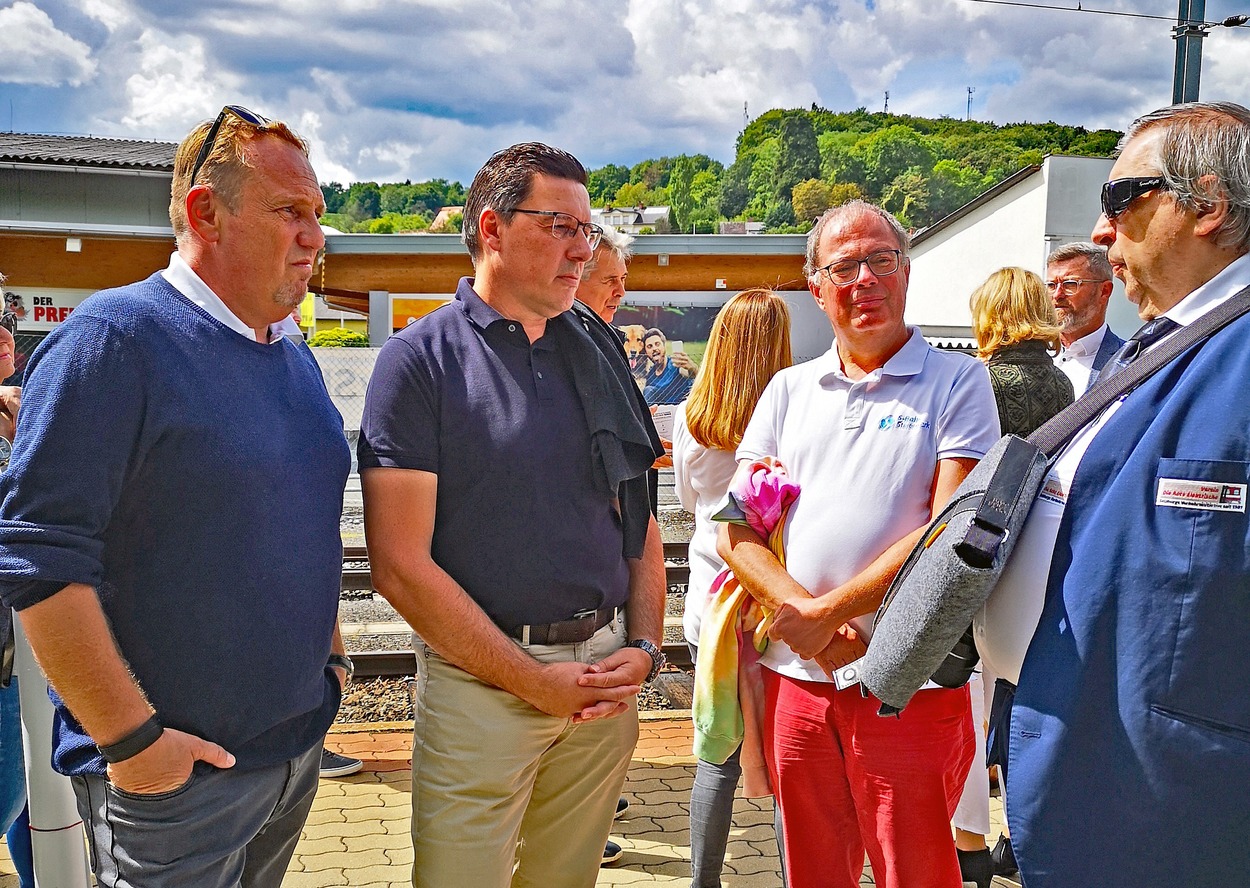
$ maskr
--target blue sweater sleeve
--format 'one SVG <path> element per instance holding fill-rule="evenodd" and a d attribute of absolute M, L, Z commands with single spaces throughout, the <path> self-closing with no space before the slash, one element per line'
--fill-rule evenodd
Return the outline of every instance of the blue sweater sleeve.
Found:
<path fill-rule="evenodd" d="M 46 598 L 72 582 L 97 586 L 102 578 L 102 539 L 128 473 L 141 458 L 145 405 L 153 371 L 147 364 L 141 343 L 106 320 L 83 312 L 51 334 L 34 354 L 26 373 L 18 427 L 11 464 L 0 480 L 0 599 L 19 610 Z"/>

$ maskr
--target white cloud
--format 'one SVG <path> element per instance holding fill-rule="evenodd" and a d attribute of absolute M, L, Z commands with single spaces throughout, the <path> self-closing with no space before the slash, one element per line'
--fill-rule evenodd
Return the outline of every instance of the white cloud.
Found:
<path fill-rule="evenodd" d="M 312 144 L 315 168 L 326 180 L 454 178 L 466 181 L 491 151 L 521 139 L 542 139 L 569 149 L 591 165 L 636 162 L 646 157 L 702 152 L 729 162 L 747 103 L 752 117 L 776 107 L 879 108 L 888 89 L 891 111 L 928 116 L 963 116 L 967 86 L 976 86 L 972 115 L 1004 123 L 1025 120 L 1123 128 L 1134 115 L 1165 103 L 1170 98 L 1172 45 L 1168 22 L 1022 8 L 960 0 L 634 0 L 618 4 L 531 0 L 228 0 L 207 6 L 159 0 L 75 0 L 75 14 L 54 12 L 59 28 L 29 0 L 0 8 L 0 81 L 21 65 L 26 87 L 10 91 L 26 129 L 176 140 L 227 102 L 241 102 L 267 115 L 292 121 Z M 1205 44 L 1204 98 L 1240 98 L 1250 73 L 1247 33 L 1216 30 Z M 1100 8 L 1168 14 L 1176 8 L 1165 1 L 1101 0 Z M 1236 0 L 1207 0 L 1209 19 L 1237 12 Z"/>
<path fill-rule="evenodd" d="M 124 25 L 132 21 L 131 13 L 123 0 L 79 0 L 79 5 L 84 14 L 104 25 L 111 32 L 115 32 Z"/>
<path fill-rule="evenodd" d="M 146 28 L 138 38 L 135 59 L 140 69 L 125 80 L 127 107 L 122 123 L 146 132 L 165 131 L 185 133 L 196 122 L 214 114 L 223 103 L 239 101 L 238 91 L 242 89 L 242 79 L 235 74 L 215 67 L 211 72 L 205 60 L 205 48 L 200 40 L 183 35 L 172 35 Z"/>
<path fill-rule="evenodd" d="M 64 85 L 79 86 L 93 77 L 97 69 L 89 46 L 59 30 L 47 13 L 26 0 L 20 0 L 11 6 L 0 9 L 0 82 L 53 87 Z"/>

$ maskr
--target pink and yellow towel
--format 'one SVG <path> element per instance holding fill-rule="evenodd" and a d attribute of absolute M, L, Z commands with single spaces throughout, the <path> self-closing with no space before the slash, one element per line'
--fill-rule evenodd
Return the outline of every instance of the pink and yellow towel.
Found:
<path fill-rule="evenodd" d="M 771 794 L 762 753 L 761 734 L 763 695 L 758 658 L 768 645 L 767 632 L 772 616 L 739 583 L 727 568 L 713 581 L 702 619 L 693 700 L 694 752 L 700 759 L 721 765 L 741 745 L 745 796 L 757 797 Z M 799 487 L 788 479 L 784 465 L 772 458 L 741 463 L 731 483 L 727 503 L 713 519 L 748 525 L 767 541 L 770 548 L 784 567 L 783 531 L 788 512 L 799 495 Z"/>

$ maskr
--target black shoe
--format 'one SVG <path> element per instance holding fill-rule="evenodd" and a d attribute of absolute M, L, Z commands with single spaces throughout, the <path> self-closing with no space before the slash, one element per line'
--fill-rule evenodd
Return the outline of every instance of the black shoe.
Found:
<path fill-rule="evenodd" d="M 1019 871 L 1010 841 L 1006 836 L 1000 834 L 998 841 L 991 853 L 991 857 L 993 865 L 993 874 L 999 876 L 1012 876 Z"/>
<path fill-rule="evenodd" d="M 618 800 L 614 817 L 614 819 L 618 819 L 630 808 L 630 803 L 628 799 L 622 796 Z"/>
<path fill-rule="evenodd" d="M 361 760 L 341 755 L 323 748 L 320 765 L 319 776 L 323 778 L 347 776 L 359 772 L 364 765 Z"/>
<path fill-rule="evenodd" d="M 605 845 L 601 863 L 601 867 L 612 866 L 616 865 L 623 858 L 623 850 L 621 846 L 615 842 L 608 840 Z"/>
<path fill-rule="evenodd" d="M 994 873 L 990 850 L 986 849 L 967 851 L 957 849 L 960 870 L 964 888 L 990 888 Z"/>

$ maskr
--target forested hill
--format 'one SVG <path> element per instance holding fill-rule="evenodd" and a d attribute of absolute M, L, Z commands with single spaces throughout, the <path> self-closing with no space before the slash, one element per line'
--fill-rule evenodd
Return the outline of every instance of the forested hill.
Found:
<path fill-rule="evenodd" d="M 772 232 L 802 232 L 823 209 L 859 196 L 885 206 L 911 228 L 930 225 L 1002 179 L 1050 154 L 1110 156 L 1121 134 L 1050 123 L 1001 125 L 947 118 L 932 119 L 865 111 L 833 112 L 813 106 L 812 110 L 772 110 L 751 121 L 738 138 L 734 162 L 727 167 L 703 154 L 643 160 L 631 167 L 612 164 L 590 171 L 589 190 L 594 206 L 670 205 L 669 222 L 656 230 L 711 232 L 723 220 L 759 220 Z M 458 182 L 436 180 L 428 183 L 324 185 L 329 225 L 345 230 L 384 232 L 427 229 L 439 206 L 462 204 L 465 190 Z"/>

